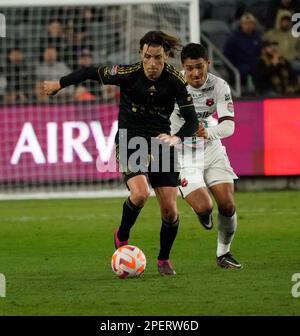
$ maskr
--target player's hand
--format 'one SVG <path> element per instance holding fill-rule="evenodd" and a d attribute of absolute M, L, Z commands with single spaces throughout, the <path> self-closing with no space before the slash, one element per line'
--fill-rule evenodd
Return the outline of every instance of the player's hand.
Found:
<path fill-rule="evenodd" d="M 55 95 L 61 88 L 60 83 L 59 81 L 44 81 L 43 84 L 43 89 L 44 93 L 48 95 L 49 96 Z"/>
<path fill-rule="evenodd" d="M 178 137 L 174 135 L 172 136 L 164 133 L 157 135 L 157 138 L 164 142 L 168 143 L 170 146 L 174 146 L 180 143 L 181 141 L 182 140 Z"/>
<path fill-rule="evenodd" d="M 204 127 L 200 122 L 199 127 L 197 132 L 197 136 L 199 137 L 203 137 L 205 139 L 209 138 L 208 137 L 208 133 L 206 128 L 204 128 Z"/>

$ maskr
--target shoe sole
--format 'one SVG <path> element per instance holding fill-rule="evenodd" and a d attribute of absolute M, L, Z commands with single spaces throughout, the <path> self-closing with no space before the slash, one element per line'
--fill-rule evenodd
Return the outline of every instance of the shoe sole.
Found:
<path fill-rule="evenodd" d="M 221 263 L 217 262 L 217 265 L 222 268 L 234 268 L 239 269 L 243 268 L 242 265 L 236 265 L 228 262 L 224 263 Z"/>
<path fill-rule="evenodd" d="M 175 270 L 173 273 L 167 273 L 158 271 L 161 276 L 172 276 L 176 275 L 176 274 Z"/>

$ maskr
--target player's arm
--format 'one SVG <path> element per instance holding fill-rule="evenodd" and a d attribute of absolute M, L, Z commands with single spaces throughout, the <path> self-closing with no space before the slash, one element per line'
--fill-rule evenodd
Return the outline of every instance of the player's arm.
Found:
<path fill-rule="evenodd" d="M 206 139 L 211 140 L 222 139 L 231 136 L 234 132 L 235 127 L 234 118 L 234 108 L 230 89 L 227 83 L 224 81 L 216 88 L 217 92 L 217 107 L 218 121 L 218 125 L 207 128 L 204 128 L 203 125 L 200 125 L 198 130 L 197 135 Z"/>
<path fill-rule="evenodd" d="M 175 83 L 176 100 L 179 111 L 185 122 L 184 123 L 175 134 L 171 135 L 165 134 L 161 134 L 157 137 L 162 140 L 168 142 L 171 146 L 181 142 L 186 137 L 192 137 L 196 133 L 199 124 L 198 120 L 191 95 L 188 93 L 185 80 L 183 78 L 176 75 L 174 83 Z"/>
<path fill-rule="evenodd" d="M 185 122 L 177 132 L 175 135 L 182 139 L 185 137 L 191 137 L 194 135 L 198 128 L 199 123 L 198 120 L 191 95 L 187 91 L 186 83 L 178 80 L 177 83 L 177 94 L 176 99 L 180 114 L 184 118 Z"/>
<path fill-rule="evenodd" d="M 192 97 L 191 100 L 187 97 L 187 99 L 183 101 L 181 101 L 182 105 L 179 105 L 179 109 L 180 113 L 184 119 L 185 122 L 179 129 L 176 133 L 172 135 L 165 134 L 161 134 L 157 137 L 164 141 L 169 143 L 172 146 L 177 144 L 184 140 L 185 137 L 190 137 L 194 136 L 198 128 L 199 123 L 195 112 L 194 106 L 192 102 Z"/>
<path fill-rule="evenodd" d="M 194 135 L 198 128 L 199 123 L 197 117 L 192 99 L 190 95 L 188 95 L 185 100 L 178 101 L 179 110 L 182 117 L 184 118 L 185 122 L 179 130 L 175 135 L 181 138 L 182 139 L 185 137 L 191 137 Z"/>
<path fill-rule="evenodd" d="M 75 85 L 85 81 L 89 79 L 99 81 L 100 83 L 99 68 L 95 67 L 86 67 L 88 68 L 83 68 L 75 71 L 67 75 L 60 78 L 59 80 L 55 81 L 44 81 L 43 84 L 43 88 L 44 92 L 48 95 L 54 95 L 59 91 L 64 88 L 71 85 Z"/>
<path fill-rule="evenodd" d="M 117 71 L 113 72 L 113 69 L 118 69 L 118 66 L 115 66 L 112 68 L 106 66 L 102 67 L 95 67 L 91 66 L 77 70 L 67 75 L 62 77 L 57 81 L 44 81 L 43 86 L 44 92 L 48 95 L 54 95 L 62 89 L 71 85 L 75 85 L 83 82 L 87 80 L 94 80 L 100 83 L 100 84 L 104 84 L 119 85 L 119 77 Z"/>

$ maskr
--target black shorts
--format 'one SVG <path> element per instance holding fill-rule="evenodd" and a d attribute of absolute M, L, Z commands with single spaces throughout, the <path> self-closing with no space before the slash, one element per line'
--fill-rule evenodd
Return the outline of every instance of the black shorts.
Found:
<path fill-rule="evenodd" d="M 131 178 L 137 176 L 142 175 L 146 176 L 147 179 L 152 187 L 152 188 L 169 186 L 172 187 L 176 187 L 180 185 L 179 173 L 176 168 L 174 164 L 174 149 L 172 146 L 170 149 L 170 161 L 169 172 L 162 171 L 162 163 L 161 165 L 163 155 L 160 151 L 159 156 L 159 163 L 156 170 L 152 171 L 156 161 L 150 153 L 141 160 L 145 163 L 141 164 L 142 168 L 141 170 L 137 170 L 131 171 L 129 166 L 126 165 L 126 168 L 122 169 L 123 178 L 128 189 L 127 181 Z M 119 146 L 117 143 L 116 148 L 116 159 L 121 167 L 119 151 Z M 135 150 L 127 150 L 126 162 L 131 155 L 137 151 Z"/>

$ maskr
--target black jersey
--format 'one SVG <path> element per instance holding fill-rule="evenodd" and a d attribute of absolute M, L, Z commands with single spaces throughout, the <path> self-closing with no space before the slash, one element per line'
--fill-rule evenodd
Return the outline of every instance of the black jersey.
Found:
<path fill-rule="evenodd" d="M 87 79 L 93 79 L 103 84 L 119 85 L 121 95 L 120 99 L 119 122 L 119 128 L 127 129 L 129 137 L 136 136 L 142 136 L 147 138 L 154 137 L 161 133 L 165 133 L 170 134 L 170 123 L 169 119 L 174 109 L 175 102 L 177 102 L 181 114 L 186 121 L 176 135 L 182 137 L 180 138 L 191 136 L 195 133 L 198 127 L 198 122 L 192 99 L 186 88 L 186 83 L 180 72 L 170 65 L 166 63 L 160 77 L 155 81 L 150 80 L 145 76 L 142 63 L 141 62 L 131 65 L 115 65 L 111 67 L 106 66 L 97 68 L 92 67 L 87 69 L 82 69 L 61 78 L 60 83 L 62 88 L 72 84 L 76 84 Z"/>

